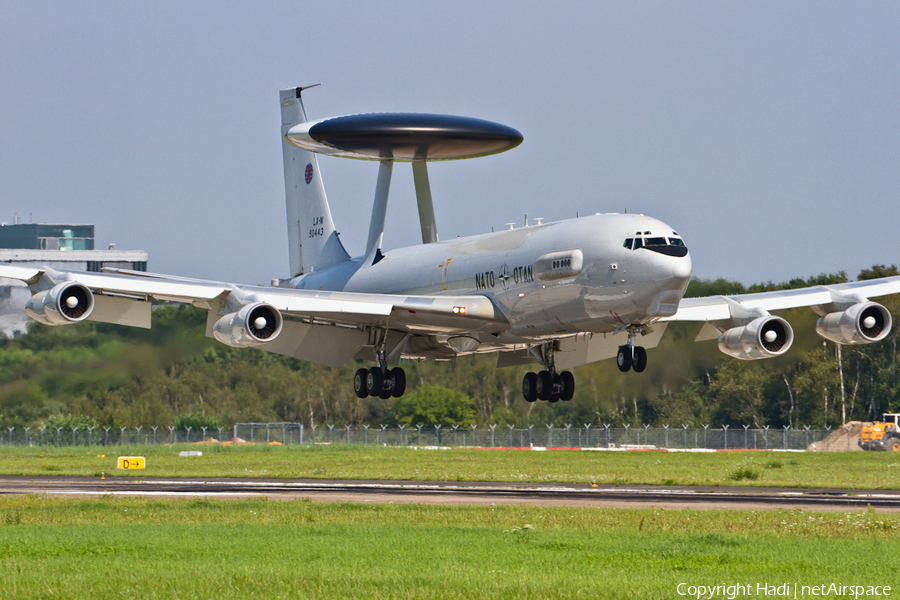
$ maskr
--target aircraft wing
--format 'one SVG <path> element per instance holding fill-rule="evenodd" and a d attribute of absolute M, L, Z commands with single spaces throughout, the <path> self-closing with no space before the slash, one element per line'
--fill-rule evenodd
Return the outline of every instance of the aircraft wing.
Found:
<path fill-rule="evenodd" d="M 406 335 L 416 332 L 452 335 L 502 331 L 509 327 L 509 320 L 491 300 L 483 296 L 420 296 L 318 291 L 237 285 L 121 270 L 111 273 L 94 273 L 0 265 L 0 276 L 26 282 L 34 295 L 26 310 L 32 318 L 49 325 L 89 320 L 150 328 L 151 300 L 160 300 L 187 303 L 209 310 L 207 334 L 229 345 L 250 346 L 331 366 L 340 366 L 364 349 L 372 347 L 371 329 L 392 330 L 395 355 Z M 248 318 L 259 307 L 264 307 L 271 323 L 278 321 L 277 332 L 268 339 L 255 336 Z M 77 314 L 78 306 L 67 312 L 65 301 L 72 294 L 81 299 L 81 308 L 91 303 L 86 316 Z M 85 288 L 91 293 L 80 296 L 74 292 Z"/>
<path fill-rule="evenodd" d="M 719 350 L 737 358 L 754 359 L 780 355 L 787 351 L 794 339 L 789 323 L 771 313 L 799 307 L 809 307 L 820 316 L 816 329 L 820 336 L 840 344 L 870 343 L 884 338 L 891 329 L 892 319 L 888 310 L 868 298 L 900 293 L 900 276 L 788 290 L 712 297 L 682 299 L 675 315 L 660 320 L 705 322 L 694 341 L 700 341 L 719 338 Z"/>
<path fill-rule="evenodd" d="M 732 318 L 732 307 L 736 304 L 749 311 L 779 311 L 792 308 L 805 307 L 826 306 L 844 299 L 864 301 L 868 298 L 900 293 L 900 276 L 787 290 L 725 296 L 682 299 L 675 315 L 660 320 L 667 321 L 714 321 Z"/>

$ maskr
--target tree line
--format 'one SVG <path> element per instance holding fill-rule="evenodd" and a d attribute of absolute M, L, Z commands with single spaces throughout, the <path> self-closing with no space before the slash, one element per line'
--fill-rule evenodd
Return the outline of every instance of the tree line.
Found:
<path fill-rule="evenodd" d="M 164 304 L 153 308 L 153 328 L 148 330 L 90 322 L 61 327 L 30 324 L 27 334 L 0 341 L 0 427 L 51 426 L 144 426 L 217 427 L 238 422 L 292 422 L 341 425 L 465 425 L 630 424 L 791 426 L 834 427 L 851 420 L 870 420 L 891 409 L 900 410 L 896 328 L 880 343 L 841 347 L 814 334 L 816 316 L 810 309 L 794 309 L 782 314 L 794 327 L 795 341 L 787 355 L 762 361 L 742 361 L 720 354 L 714 341 L 693 343 L 699 324 L 671 323 L 658 348 L 648 351 L 650 359 L 645 373 L 620 373 L 612 360 L 575 368 L 576 392 L 572 402 L 527 404 L 521 397 L 521 380 L 528 367 L 496 369 L 496 354 L 467 357 L 448 362 L 403 362 L 409 384 L 403 399 L 357 398 L 350 384 L 354 372 L 362 363 L 354 361 L 336 370 L 257 350 L 230 348 L 205 337 L 206 311 L 192 307 Z M 726 279 L 692 280 L 686 296 L 703 296 L 777 290 L 848 281 L 846 272 L 747 286 Z M 877 265 L 860 273 L 858 280 L 899 274 L 897 267 Z M 895 315 L 900 307 L 897 296 L 879 299 Z"/>

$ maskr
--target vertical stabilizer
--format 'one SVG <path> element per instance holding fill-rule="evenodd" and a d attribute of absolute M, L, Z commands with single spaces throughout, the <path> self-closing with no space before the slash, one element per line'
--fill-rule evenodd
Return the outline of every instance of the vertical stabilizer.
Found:
<path fill-rule="evenodd" d="M 282 124 L 281 133 L 283 153 L 287 220 L 291 277 L 350 261 L 350 257 L 337 236 L 320 175 L 316 154 L 289 144 L 284 135 L 293 126 L 307 121 L 300 94 L 303 88 L 293 88 L 280 91 Z"/>

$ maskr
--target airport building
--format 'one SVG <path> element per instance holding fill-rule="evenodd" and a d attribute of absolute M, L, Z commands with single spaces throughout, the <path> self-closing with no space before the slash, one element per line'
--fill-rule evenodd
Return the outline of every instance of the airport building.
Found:
<path fill-rule="evenodd" d="M 47 266 L 54 269 L 99 272 L 106 267 L 146 271 L 149 254 L 145 251 L 115 249 L 115 244 L 110 244 L 107 250 L 95 250 L 94 225 L 77 224 L 17 223 L 0 225 L 0 263 L 37 267 Z M 28 288 L 21 282 L 0 278 L 0 331 L 9 336 L 24 331 L 28 319 L 25 314 L 24 307 L 30 295 Z"/>

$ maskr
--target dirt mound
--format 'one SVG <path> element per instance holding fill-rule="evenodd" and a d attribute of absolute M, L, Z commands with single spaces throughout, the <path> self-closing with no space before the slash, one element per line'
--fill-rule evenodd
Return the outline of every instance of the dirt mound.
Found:
<path fill-rule="evenodd" d="M 845 424 L 834 431 L 824 439 L 813 443 L 808 446 L 807 451 L 813 452 L 834 451 L 862 451 L 858 444 L 864 422 L 852 421 Z"/>

